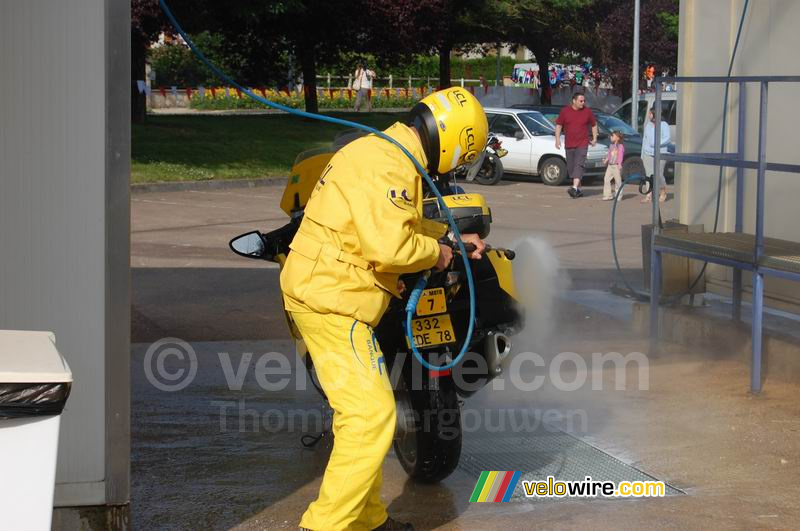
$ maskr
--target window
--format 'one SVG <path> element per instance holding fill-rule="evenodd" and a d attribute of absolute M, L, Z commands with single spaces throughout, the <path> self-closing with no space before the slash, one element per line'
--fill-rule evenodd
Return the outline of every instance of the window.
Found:
<path fill-rule="evenodd" d="M 547 112 L 542 114 L 553 124 L 555 124 L 556 120 L 558 117 L 560 113 L 558 112 L 552 113 L 554 112 Z"/>
<path fill-rule="evenodd" d="M 663 121 L 667 122 L 668 125 L 675 125 L 676 121 L 676 100 L 662 100 L 662 112 L 661 116 Z M 653 102 L 653 110 L 655 113 L 655 102 Z"/>
<path fill-rule="evenodd" d="M 630 124 L 631 116 L 631 104 L 627 103 L 617 110 L 615 114 L 623 121 Z"/>
<path fill-rule="evenodd" d="M 518 115 L 520 119 L 528 130 L 534 135 L 554 135 L 554 130 L 552 126 L 545 118 L 542 114 L 536 113 L 523 113 Z"/>
<path fill-rule="evenodd" d="M 677 111 L 677 101 L 670 101 L 670 107 L 669 112 L 667 116 L 667 120 L 668 125 L 676 125 Z"/>
<path fill-rule="evenodd" d="M 518 131 L 523 131 L 513 116 L 509 115 L 498 114 L 496 115 L 490 115 L 489 131 L 505 137 L 514 137 Z"/>
<path fill-rule="evenodd" d="M 637 119 L 638 121 L 638 128 L 640 131 L 643 130 L 643 125 L 645 120 L 647 116 L 648 108 L 648 102 L 644 100 L 639 102 L 639 106 Z M 628 122 L 630 122 L 630 115 L 628 118 Z"/>
<path fill-rule="evenodd" d="M 638 101 L 638 114 L 637 118 L 638 126 L 638 130 L 641 131 L 647 115 L 648 107 L 648 102 L 644 100 Z M 631 104 L 629 101 L 619 109 L 615 114 L 617 116 L 626 123 L 630 124 L 631 120 Z"/>
<path fill-rule="evenodd" d="M 612 115 L 599 114 L 601 115 L 596 115 L 598 123 L 602 122 L 602 124 L 607 131 L 612 131 L 619 130 L 626 135 L 634 135 L 639 134 L 630 126 L 629 121 L 626 122 L 616 116 Z"/>

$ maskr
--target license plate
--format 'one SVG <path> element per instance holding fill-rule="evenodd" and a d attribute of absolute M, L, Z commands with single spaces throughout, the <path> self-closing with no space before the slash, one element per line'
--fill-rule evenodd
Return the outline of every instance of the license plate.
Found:
<path fill-rule="evenodd" d="M 414 344 L 419 348 L 455 342 L 455 336 L 451 320 L 448 314 L 420 318 L 412 320 L 412 334 L 414 338 Z"/>
<path fill-rule="evenodd" d="M 446 312 L 446 301 L 444 288 L 435 288 L 424 290 L 418 302 L 416 309 L 417 316 L 423 316 L 442 313 Z"/>

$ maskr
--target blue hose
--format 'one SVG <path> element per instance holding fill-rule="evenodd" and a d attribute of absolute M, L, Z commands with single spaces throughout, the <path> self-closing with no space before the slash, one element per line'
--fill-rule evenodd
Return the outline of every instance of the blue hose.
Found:
<path fill-rule="evenodd" d="M 445 370 L 451 368 L 457 364 L 467 351 L 474 331 L 475 311 L 475 287 L 467 253 L 462 241 L 460 232 L 450 210 L 446 205 L 434 182 L 419 161 L 402 145 L 397 141 L 379 130 L 359 123 L 291 108 L 268 100 L 257 95 L 231 78 L 208 60 L 205 56 L 196 46 L 177 21 L 164 0 L 159 0 L 160 6 L 170 22 L 198 59 L 203 63 L 218 77 L 230 85 L 236 87 L 252 99 L 272 108 L 284 111 L 294 115 L 359 129 L 373 134 L 388 141 L 398 147 L 412 162 L 425 180 L 436 197 L 441 209 L 446 214 L 449 225 L 464 261 L 469 291 L 470 308 L 468 329 L 466 338 L 458 355 L 449 363 L 439 367 L 432 366 L 423 357 L 414 344 L 414 340 L 410 328 L 411 316 L 415 310 L 416 305 L 412 308 L 410 314 L 407 306 L 406 334 L 414 354 L 422 365 L 432 370 Z M 417 300 L 422 293 L 420 288 Z"/>
<path fill-rule="evenodd" d="M 612 253 L 616 268 L 622 281 L 632 295 L 641 301 L 645 301 L 649 300 L 649 294 L 637 290 L 629 283 L 622 270 L 619 261 L 616 244 L 616 213 L 618 204 L 625 185 L 642 181 L 642 176 L 638 173 L 630 176 L 622 182 L 618 188 L 614 197 L 611 218 L 611 233 Z"/>

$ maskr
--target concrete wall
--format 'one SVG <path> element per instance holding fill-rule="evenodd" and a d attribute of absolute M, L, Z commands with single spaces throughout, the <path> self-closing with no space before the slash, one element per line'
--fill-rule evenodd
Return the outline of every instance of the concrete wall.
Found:
<path fill-rule="evenodd" d="M 62 419 L 57 471 L 56 506 L 123 504 L 129 500 L 129 347 L 130 329 L 129 262 L 130 84 L 130 3 L 126 0 L 0 0 L 0 63 L 4 95 L 0 101 L 0 328 L 54 331 L 58 347 L 71 365 L 75 384 Z"/>
<path fill-rule="evenodd" d="M 793 0 L 750 0 L 732 75 L 800 75 L 800 33 L 796 24 L 800 19 L 800 2 Z M 740 0 L 680 0 L 679 75 L 726 75 L 744 2 Z M 720 152 L 724 85 L 681 84 L 678 89 L 680 152 Z M 773 162 L 800 164 L 800 151 L 797 147 L 800 133 L 800 106 L 797 101 L 800 84 L 772 84 L 769 89 L 767 159 Z M 767 236 L 800 242 L 800 175 L 766 172 L 765 232 Z M 681 221 L 688 224 L 703 223 L 708 232 L 713 229 L 719 168 L 680 165 L 677 169 L 676 186 Z M 800 313 L 800 284 L 768 277 L 765 291 L 767 304 Z M 745 91 L 746 109 L 746 159 L 757 159 L 758 84 L 749 84 Z M 735 231 L 735 170 L 725 170 L 719 231 Z M 756 188 L 755 171 L 746 171 L 744 231 L 754 233 Z M 732 86 L 729 97 L 727 151 L 736 151 L 738 87 Z M 709 266 L 709 289 L 730 295 L 731 269 Z M 744 275 L 748 290 L 750 282 L 749 275 Z"/>

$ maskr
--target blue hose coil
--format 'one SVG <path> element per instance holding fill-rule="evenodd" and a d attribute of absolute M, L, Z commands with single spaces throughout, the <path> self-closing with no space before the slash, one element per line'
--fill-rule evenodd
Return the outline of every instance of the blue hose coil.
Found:
<path fill-rule="evenodd" d="M 405 309 L 405 312 L 413 314 L 416 310 L 419 300 L 427 284 L 430 275 L 426 274 L 419 278 L 414 288 L 411 293 Z"/>
<path fill-rule="evenodd" d="M 212 63 L 205 56 L 196 46 L 177 21 L 164 0 L 159 0 L 160 7 L 175 29 L 198 59 L 210 69 L 217 77 L 238 89 L 252 99 L 272 108 L 284 111 L 294 115 L 358 129 L 368 132 L 388 141 L 398 147 L 412 162 L 422 177 L 426 180 L 437 199 L 441 210 L 445 212 L 451 230 L 464 262 L 469 292 L 470 308 L 467 334 L 459 354 L 450 362 L 442 366 L 437 367 L 430 364 L 424 359 L 414 343 L 413 337 L 410 326 L 412 315 L 416 308 L 416 303 L 410 311 L 407 306 L 406 334 L 413 353 L 419 362 L 424 366 L 432 370 L 445 370 L 454 367 L 466 353 L 474 332 L 475 312 L 475 287 L 468 255 L 461 239 L 461 234 L 449 208 L 445 204 L 442 196 L 425 169 L 415 157 L 401 144 L 381 131 L 359 123 L 291 108 L 268 100 L 257 95 L 231 78 Z"/>

